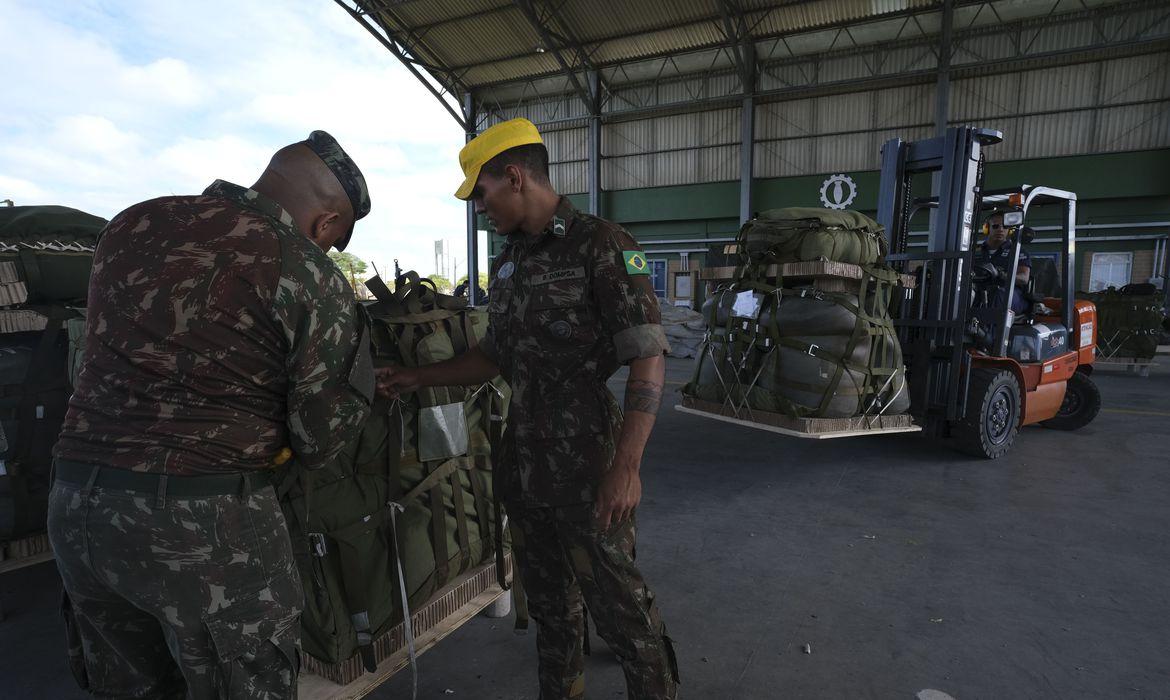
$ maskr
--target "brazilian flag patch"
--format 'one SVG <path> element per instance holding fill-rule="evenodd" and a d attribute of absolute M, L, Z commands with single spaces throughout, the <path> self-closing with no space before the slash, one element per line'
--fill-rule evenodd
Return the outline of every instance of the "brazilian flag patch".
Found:
<path fill-rule="evenodd" d="M 650 270 L 646 259 L 641 251 L 624 251 L 622 253 L 628 275 L 650 275 Z"/>

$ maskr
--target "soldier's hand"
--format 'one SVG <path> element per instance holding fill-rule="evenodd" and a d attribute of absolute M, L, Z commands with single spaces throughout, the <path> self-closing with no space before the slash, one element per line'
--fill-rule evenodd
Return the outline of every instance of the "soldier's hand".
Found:
<path fill-rule="evenodd" d="M 397 398 L 402 394 L 412 393 L 418 389 L 420 385 L 416 370 L 401 367 L 389 366 L 375 369 L 377 395 L 381 397 L 391 399 Z"/>
<path fill-rule="evenodd" d="M 608 472 L 604 476 L 599 487 L 595 507 L 598 527 L 603 530 L 620 523 L 632 516 L 640 501 L 642 488 L 640 478 L 638 460 L 626 458 L 619 454 Z"/>

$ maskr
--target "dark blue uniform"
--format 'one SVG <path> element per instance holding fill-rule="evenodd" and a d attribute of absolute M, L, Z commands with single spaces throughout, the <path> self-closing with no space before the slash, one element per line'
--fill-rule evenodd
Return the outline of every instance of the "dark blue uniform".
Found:
<path fill-rule="evenodd" d="M 975 263 L 990 262 L 1000 270 L 1005 280 L 1015 283 L 1016 269 L 1012 269 L 1011 264 L 1013 252 L 1013 246 L 1010 241 L 1006 241 L 997 249 L 990 249 L 986 242 L 979 244 L 975 253 Z M 1017 315 L 1026 312 L 1028 308 L 1028 304 L 1024 297 L 1025 288 L 1017 283 L 1012 302 L 1012 309 Z M 1031 269 L 1030 258 L 1026 251 L 1021 247 L 1019 254 L 1018 266 Z M 997 305 L 1002 307 L 1006 299 L 1007 289 L 1006 285 L 1000 288 Z"/>

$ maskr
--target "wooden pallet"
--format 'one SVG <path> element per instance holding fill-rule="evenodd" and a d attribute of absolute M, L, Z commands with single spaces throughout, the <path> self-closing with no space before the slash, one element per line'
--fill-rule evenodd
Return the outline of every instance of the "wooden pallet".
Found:
<path fill-rule="evenodd" d="M 1148 377 L 1151 367 L 1157 366 L 1158 363 L 1152 358 L 1143 358 L 1129 357 L 1112 356 L 1108 357 L 1100 357 L 1094 361 L 1093 367 L 1106 368 L 1124 369 L 1131 373 L 1136 373 L 1143 377 Z"/>
<path fill-rule="evenodd" d="M 302 700 L 351 700 L 365 696 L 409 665 L 409 653 L 405 646 L 404 629 L 401 622 L 375 641 L 375 656 L 379 661 L 376 672 L 366 673 L 358 656 L 337 664 L 328 664 L 305 655 L 298 684 L 298 697 Z M 438 592 L 427 605 L 411 612 L 416 653 L 421 655 L 503 595 L 508 595 L 498 586 L 494 561 L 472 570 Z M 506 564 L 511 573 L 511 556 Z"/>
<path fill-rule="evenodd" d="M 722 405 L 683 395 L 681 404 L 674 407 L 680 412 L 790 436 L 818 440 L 878 434 L 920 432 L 922 427 L 914 424 L 909 414 L 869 417 L 862 416 L 847 418 L 799 418 L 766 411 L 741 409 L 738 415 L 726 404 Z"/>
<path fill-rule="evenodd" d="M 766 275 L 770 278 L 782 277 L 786 286 L 798 286 L 804 284 L 814 284 L 819 289 L 826 292 L 835 292 L 856 293 L 866 274 L 860 265 L 831 261 L 806 261 L 772 265 L 767 268 Z M 700 279 L 714 282 L 733 280 L 737 267 L 713 267 L 700 270 Z M 912 275 L 904 274 L 899 276 L 902 286 L 914 289 L 917 279 Z"/>
<path fill-rule="evenodd" d="M 36 535 L 4 542 L 0 542 L 0 573 L 6 572 L 52 560 L 54 556 L 46 533 L 41 533 Z"/>

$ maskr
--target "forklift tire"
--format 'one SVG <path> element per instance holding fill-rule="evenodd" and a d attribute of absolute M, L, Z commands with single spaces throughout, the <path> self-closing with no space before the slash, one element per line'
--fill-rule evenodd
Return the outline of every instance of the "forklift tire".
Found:
<path fill-rule="evenodd" d="M 952 435 L 955 439 L 957 448 L 963 452 L 988 459 L 997 459 L 1009 451 L 1018 433 L 1021 411 L 1020 386 L 1016 376 L 1009 370 L 979 368 L 971 370 L 967 402 L 966 416 L 952 425 Z"/>
<path fill-rule="evenodd" d="M 1098 415 L 1101 405 L 1101 398 L 1099 390 L 1089 376 L 1085 372 L 1077 371 L 1068 380 L 1064 398 L 1058 413 L 1055 417 L 1041 423 L 1046 428 L 1061 430 L 1076 430 L 1090 423 Z"/>

